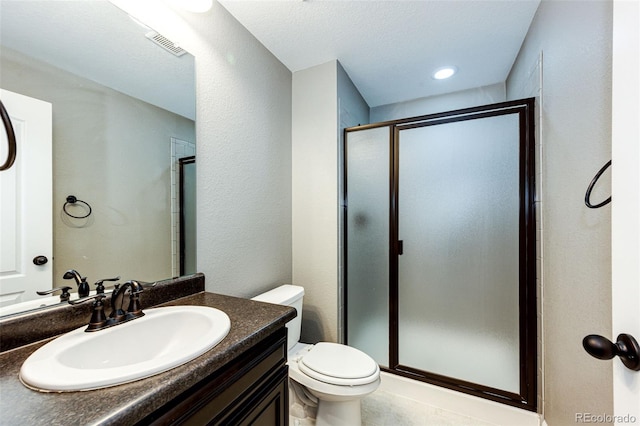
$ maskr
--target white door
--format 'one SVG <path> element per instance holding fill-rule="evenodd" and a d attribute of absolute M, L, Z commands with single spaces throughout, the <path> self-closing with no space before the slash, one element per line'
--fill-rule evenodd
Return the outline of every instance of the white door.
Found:
<path fill-rule="evenodd" d="M 612 165 L 612 288 L 613 340 L 621 333 L 628 333 L 640 341 L 640 65 L 640 3 L 636 0 L 615 0 L 614 6 L 613 61 Z M 640 371 L 627 370 L 617 358 L 614 362 L 614 412 L 616 423 L 625 424 L 640 422 Z"/>
<path fill-rule="evenodd" d="M 0 89 L 0 97 L 10 117 L 16 137 L 17 147 L 16 161 L 11 168 L 0 172 L 0 307 L 37 298 L 36 290 L 52 289 L 52 104 L 43 101 Z M 4 128 L 0 128 L 0 161 L 4 162 L 8 149 L 7 136 Z M 38 256 L 45 256 L 48 260 L 44 265 L 36 265 L 33 260 Z"/>

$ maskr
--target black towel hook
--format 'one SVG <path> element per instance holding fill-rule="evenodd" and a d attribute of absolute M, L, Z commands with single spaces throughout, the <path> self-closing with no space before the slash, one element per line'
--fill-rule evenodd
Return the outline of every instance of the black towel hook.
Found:
<path fill-rule="evenodd" d="M 17 151 L 15 134 L 9 115 L 6 109 L 0 100 L 0 116 L 2 120 L 4 126 L 8 141 L 8 152 L 6 161 L 0 167 L 0 171 L 8 170 L 14 164 L 16 157 L 16 153 Z"/>
<path fill-rule="evenodd" d="M 78 198 L 73 195 L 68 195 L 70 196 L 67 196 L 65 204 L 63 205 L 63 209 L 64 213 L 73 218 L 79 219 L 83 219 L 86 218 L 91 215 L 92 211 L 92 209 L 90 205 L 86 202 L 82 200 L 76 199 Z M 78 202 L 83 204 L 88 208 L 88 212 L 86 215 L 82 216 L 77 216 L 72 214 L 67 211 L 67 206 L 71 204 L 72 205 Z"/>
<path fill-rule="evenodd" d="M 611 202 L 611 197 L 600 203 L 595 205 L 591 205 L 590 198 L 592 190 L 595 185 L 600 177 L 612 163 L 610 159 L 597 173 L 589 185 L 585 197 L 585 203 L 587 207 L 594 209 L 602 207 L 607 204 Z"/>

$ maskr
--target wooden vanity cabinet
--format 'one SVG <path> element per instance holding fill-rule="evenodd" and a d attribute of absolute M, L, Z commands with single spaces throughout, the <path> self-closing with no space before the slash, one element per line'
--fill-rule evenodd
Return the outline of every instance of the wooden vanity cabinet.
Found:
<path fill-rule="evenodd" d="M 218 371 L 203 380 L 137 424 L 142 425 L 276 425 L 282 426 L 288 424 L 288 377 L 286 331 L 283 327 L 244 352 Z"/>

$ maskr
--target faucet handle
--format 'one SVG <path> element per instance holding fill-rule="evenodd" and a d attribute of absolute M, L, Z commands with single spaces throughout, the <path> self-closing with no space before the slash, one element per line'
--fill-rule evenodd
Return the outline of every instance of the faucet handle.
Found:
<path fill-rule="evenodd" d="M 103 293 L 97 293 L 97 294 L 75 300 L 69 300 L 69 304 L 76 305 L 82 303 L 89 300 L 94 300 L 92 305 L 93 309 L 90 321 L 85 331 L 88 332 L 100 330 L 106 326 L 108 321 L 106 316 L 104 312 L 104 304 L 103 299 L 107 297 L 107 295 Z"/>
<path fill-rule="evenodd" d="M 93 303 L 93 308 L 92 315 L 87 328 L 85 331 L 87 332 L 96 331 L 102 329 L 107 323 L 107 318 L 104 312 L 104 306 L 103 299 L 107 296 L 103 293 L 98 293 L 95 298 L 95 300 Z"/>
<path fill-rule="evenodd" d="M 89 300 L 97 299 L 101 301 L 103 297 L 104 298 L 111 294 L 112 293 L 96 293 L 98 294 L 88 296 L 73 300 L 68 300 L 68 303 L 72 305 L 77 305 L 85 302 Z"/>
<path fill-rule="evenodd" d="M 69 290 L 73 289 L 71 287 L 66 286 L 64 287 L 58 288 L 54 288 L 50 290 L 42 291 L 36 291 L 37 294 L 42 296 L 46 295 L 51 294 L 57 291 L 62 291 L 60 298 L 61 301 L 67 301 L 70 299 L 70 295 Z"/>
<path fill-rule="evenodd" d="M 95 283 L 97 293 L 104 293 L 105 288 L 103 284 L 106 281 L 116 281 L 120 280 L 120 276 L 116 276 L 118 277 L 111 278 L 107 278 L 99 280 Z"/>

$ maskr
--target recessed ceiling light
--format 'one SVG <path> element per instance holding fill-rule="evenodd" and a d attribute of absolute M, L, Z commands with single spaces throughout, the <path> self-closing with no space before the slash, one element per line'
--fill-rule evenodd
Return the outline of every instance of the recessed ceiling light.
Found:
<path fill-rule="evenodd" d="M 446 79 L 451 77 L 457 72 L 457 68 L 454 66 L 448 66 L 446 67 L 442 67 L 436 70 L 432 75 L 433 78 L 439 80 Z"/>

